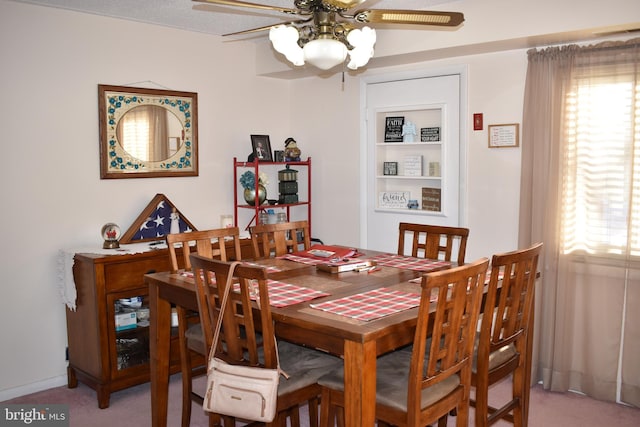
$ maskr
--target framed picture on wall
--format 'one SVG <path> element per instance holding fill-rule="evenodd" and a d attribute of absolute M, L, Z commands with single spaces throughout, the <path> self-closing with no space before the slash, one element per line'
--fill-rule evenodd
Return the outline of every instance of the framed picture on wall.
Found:
<path fill-rule="evenodd" d="M 251 140 L 253 151 L 254 157 L 260 161 L 264 161 L 269 162 L 273 161 L 272 153 L 270 143 L 270 139 L 268 135 L 251 135 Z"/>
<path fill-rule="evenodd" d="M 494 148 L 519 147 L 519 124 L 515 123 L 511 124 L 506 124 L 488 125 L 488 144 L 489 148 Z"/>

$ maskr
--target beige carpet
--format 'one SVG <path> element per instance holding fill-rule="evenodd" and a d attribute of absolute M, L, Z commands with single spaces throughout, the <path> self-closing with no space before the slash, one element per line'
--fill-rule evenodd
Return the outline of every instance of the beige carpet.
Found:
<path fill-rule="evenodd" d="M 115 426 L 122 427 L 150 425 L 150 396 L 148 383 L 112 394 L 109 408 L 101 410 L 97 407 L 96 393 L 85 385 L 81 384 L 75 389 L 60 387 L 13 399 L 2 403 L 57 404 L 70 404 L 70 427 L 94 426 L 99 427 Z M 533 388 L 531 394 L 529 427 L 599 427 L 603 426 L 614 427 L 640 427 L 640 409 L 591 399 L 575 393 L 564 394 L 548 392 L 538 386 Z M 168 427 L 180 426 L 181 397 L 180 376 L 175 376 L 171 379 L 168 420 Z M 508 397 L 510 383 L 506 381 L 493 387 L 491 391 L 492 401 L 498 403 L 497 399 Z M 192 427 L 205 427 L 209 424 L 200 407 L 193 405 Z M 455 426 L 455 418 L 450 417 L 448 425 Z M 511 424 L 500 421 L 496 426 L 508 426 Z M 203 387 L 203 382 L 200 378 L 197 386 Z M 472 420 L 469 425 L 475 425 Z"/>

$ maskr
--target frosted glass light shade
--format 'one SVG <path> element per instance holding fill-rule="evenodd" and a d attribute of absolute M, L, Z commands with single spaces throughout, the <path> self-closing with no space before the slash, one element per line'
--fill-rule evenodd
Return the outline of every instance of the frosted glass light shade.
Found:
<path fill-rule="evenodd" d="M 332 39 L 317 39 L 308 42 L 303 48 L 304 60 L 321 69 L 327 70 L 345 61 L 348 52 L 346 47 L 342 42 Z"/>
<path fill-rule="evenodd" d="M 355 29 L 349 32 L 347 36 L 347 40 L 354 48 L 349 52 L 350 60 L 347 66 L 350 69 L 355 70 L 360 67 L 366 65 L 371 57 L 373 57 L 374 53 L 373 47 L 376 41 L 376 33 L 374 29 L 365 26 L 361 29 Z"/>
<path fill-rule="evenodd" d="M 283 55 L 293 64 L 297 66 L 304 65 L 304 57 L 302 48 L 298 45 L 299 33 L 297 29 L 292 26 L 279 25 L 271 28 L 270 30 L 269 37 L 275 50 Z"/>

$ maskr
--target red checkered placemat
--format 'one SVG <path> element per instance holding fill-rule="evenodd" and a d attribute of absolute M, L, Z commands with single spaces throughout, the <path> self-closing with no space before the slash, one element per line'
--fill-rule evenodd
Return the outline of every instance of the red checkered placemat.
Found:
<path fill-rule="evenodd" d="M 407 269 L 424 272 L 432 271 L 452 266 L 450 261 L 445 261 L 428 259 L 411 257 L 394 254 L 381 254 L 369 258 L 373 261 L 376 261 L 378 266 L 384 266 Z"/>
<path fill-rule="evenodd" d="M 308 288 L 269 279 L 267 281 L 270 305 L 276 307 L 283 307 L 330 295 L 329 293 L 318 291 Z M 257 297 L 257 288 L 256 292 L 252 292 L 251 298 L 256 301 Z M 239 290 L 239 284 L 234 284 L 234 290 Z"/>
<path fill-rule="evenodd" d="M 409 309 L 419 306 L 420 302 L 420 294 L 414 293 L 410 293 L 383 288 L 382 288 L 330 301 L 314 304 L 310 304 L 310 307 L 332 313 L 364 321 L 369 321 L 377 319 Z"/>

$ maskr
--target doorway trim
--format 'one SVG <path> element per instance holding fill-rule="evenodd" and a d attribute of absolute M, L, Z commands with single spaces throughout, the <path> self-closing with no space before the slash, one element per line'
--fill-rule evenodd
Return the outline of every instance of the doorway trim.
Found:
<path fill-rule="evenodd" d="M 440 77 L 450 75 L 459 75 L 460 86 L 459 115 L 459 179 L 458 222 L 461 227 L 468 223 L 467 217 L 468 159 L 467 155 L 468 147 L 468 65 L 455 65 L 450 67 L 435 68 L 428 70 L 418 70 L 372 75 L 363 77 L 360 81 L 360 150 L 359 155 L 360 173 L 359 188 L 360 198 L 359 202 L 360 208 L 360 247 L 367 248 L 367 231 L 368 227 L 367 210 L 367 146 L 368 142 L 367 127 L 367 96 L 368 86 L 372 84 L 424 78 Z"/>

